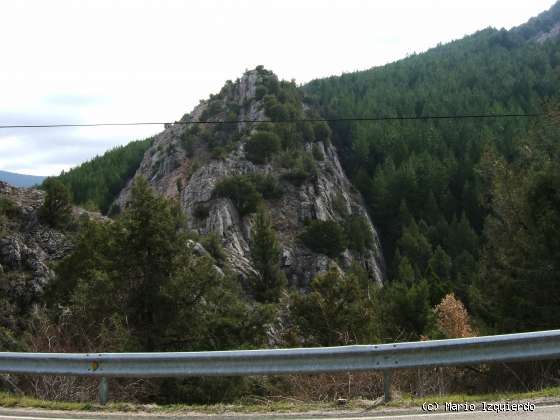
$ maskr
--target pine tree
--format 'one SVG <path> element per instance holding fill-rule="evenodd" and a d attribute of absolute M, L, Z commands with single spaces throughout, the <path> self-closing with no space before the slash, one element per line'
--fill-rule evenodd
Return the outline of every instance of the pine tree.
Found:
<path fill-rule="evenodd" d="M 70 202 L 70 194 L 68 190 L 62 182 L 55 178 L 49 178 L 43 182 L 43 188 L 46 192 L 45 200 L 39 211 L 39 216 L 42 222 L 47 224 L 55 228 L 62 228 L 68 225 L 71 219 L 72 213 L 72 208 Z"/>
<path fill-rule="evenodd" d="M 253 279 L 252 284 L 256 299 L 260 302 L 277 302 L 281 293 L 286 284 L 286 279 L 284 273 L 280 270 L 281 252 L 281 248 L 277 240 L 276 235 L 272 226 L 270 216 L 263 205 L 258 208 L 252 233 L 251 254 L 254 266 L 258 273 Z"/>
<path fill-rule="evenodd" d="M 359 270 L 344 274 L 333 268 L 328 272 L 317 276 L 311 281 L 309 293 L 305 294 L 293 293 L 290 311 L 291 317 L 298 328 L 306 344 L 327 346 L 362 343 L 371 343 L 379 338 L 379 312 L 378 291 L 375 286 L 367 283 L 371 280 Z"/>
<path fill-rule="evenodd" d="M 119 254 L 119 270 L 121 274 L 121 281 L 128 286 L 129 294 L 128 305 L 130 318 L 138 329 L 145 332 L 145 348 L 150 349 L 155 345 L 153 337 L 157 336 L 156 328 L 159 314 L 164 310 L 161 299 L 161 289 L 171 277 L 175 266 L 174 261 L 175 256 L 180 254 L 180 247 L 184 246 L 184 239 L 179 230 L 184 220 L 175 205 L 156 195 L 144 178 L 140 177 L 136 179 L 131 191 L 130 200 L 119 224 L 121 231 L 117 241 L 117 249 L 121 250 Z"/>

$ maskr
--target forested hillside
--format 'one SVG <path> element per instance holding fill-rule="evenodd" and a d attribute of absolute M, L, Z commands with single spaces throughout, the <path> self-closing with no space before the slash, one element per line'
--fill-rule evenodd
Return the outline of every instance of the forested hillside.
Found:
<path fill-rule="evenodd" d="M 528 141 L 532 144 L 531 152 L 543 159 L 551 159 L 550 149 L 542 149 L 543 127 L 548 117 L 527 118 L 471 118 L 360 122 L 339 121 L 331 124 L 335 143 L 341 152 L 345 167 L 354 184 L 363 193 L 380 234 L 391 284 L 384 292 L 400 301 L 395 310 L 395 325 L 409 333 L 421 334 L 427 326 L 418 312 L 437 304 L 446 293 L 454 291 L 475 314 L 483 327 L 491 330 L 508 331 L 551 326 L 557 321 L 557 311 L 551 309 L 548 295 L 558 276 L 530 284 L 537 292 L 516 297 L 526 307 L 544 304 L 549 310 L 518 312 L 513 304 L 507 311 L 498 293 L 492 297 L 485 296 L 485 286 L 500 279 L 505 284 L 507 276 L 514 283 L 514 266 L 498 268 L 487 266 L 491 254 L 496 259 L 497 234 L 494 223 L 487 218 L 500 212 L 500 196 L 495 189 L 520 187 L 513 176 L 497 163 L 517 165 L 526 155 Z M 312 103 L 318 104 L 328 118 L 361 117 L 412 117 L 495 114 L 541 114 L 560 94 L 560 44 L 557 38 L 545 36 L 559 22 L 560 2 L 552 10 L 511 31 L 487 29 L 465 38 L 380 68 L 314 81 L 304 87 Z M 538 236 L 527 235 L 527 250 L 555 245 L 536 243 Z M 558 194 L 559 185 L 552 183 L 541 194 Z M 560 209 L 553 204 L 547 217 L 554 217 Z M 494 313 L 497 307 L 492 298 L 501 301 L 501 314 Z M 524 180 L 528 174 L 518 168 L 517 177 Z M 547 138 L 558 137 L 558 131 L 548 130 Z M 529 285 L 526 272 L 517 281 Z M 509 173 L 508 184 L 503 185 L 505 173 Z"/>
<path fill-rule="evenodd" d="M 384 317 L 395 329 L 390 334 L 412 337 L 430 332 L 431 310 L 448 292 L 454 292 L 475 316 L 482 331 L 507 331 L 550 326 L 555 321 L 550 312 L 531 312 L 526 322 L 519 311 L 508 323 L 504 319 L 506 309 L 485 295 L 484 286 L 497 280 L 497 272 L 484 265 L 501 251 L 495 248 L 496 233 L 491 233 L 491 216 L 499 212 L 497 187 L 505 174 L 496 164 L 517 165 L 526 155 L 528 141 L 538 150 L 547 116 L 537 117 L 427 119 L 360 122 L 338 121 L 329 123 L 346 171 L 365 198 L 372 218 L 379 232 L 386 262 L 388 285 L 384 290 Z M 560 91 L 560 48 L 557 35 L 560 18 L 560 2 L 550 10 L 511 31 L 486 29 L 465 38 L 382 67 L 311 82 L 302 89 L 309 104 L 321 110 L 322 115 L 330 119 L 349 117 L 407 117 L 539 114 L 554 108 Z M 98 208 L 105 212 L 137 168 L 151 141 L 147 140 L 113 150 L 61 176 L 61 180 L 70 187 L 75 203 Z M 529 307 L 540 302 L 527 296 L 521 303 Z M 549 297 L 545 286 L 553 283 L 543 283 L 540 298 Z M 499 275 L 505 278 L 514 274 L 505 270 Z M 530 179 L 524 172 L 518 172 L 519 178 Z M 540 154 L 550 156 L 548 148 Z"/>
<path fill-rule="evenodd" d="M 67 172 L 63 172 L 58 178 L 69 188 L 74 203 L 88 208 L 107 212 L 115 198 L 125 185 L 127 180 L 133 175 L 141 161 L 145 152 L 151 144 L 151 139 L 131 142 L 125 146 L 119 146 Z"/>
<path fill-rule="evenodd" d="M 550 11 L 511 31 L 490 29 L 382 67 L 315 81 L 300 88 L 260 66 L 233 81 L 155 137 L 116 148 L 42 184 L 45 192 L 0 188 L 0 279 L 10 279 L 17 288 L 4 281 L 5 296 L 0 301 L 0 349 L 60 352 L 183 351 L 326 346 L 462 337 L 483 334 L 558 328 L 560 297 L 560 6 L 558 2 Z M 248 396 L 296 396 L 300 400 L 372 395 L 376 382 L 353 375 L 305 381 L 291 378 L 198 379 L 115 381 L 116 399 L 167 402 L 221 402 Z M 492 368 L 402 373 L 401 389 L 414 393 L 530 388 L 558 382 L 549 366 L 499 366 Z M 10 388 L 51 398 L 80 399 L 97 391 L 84 380 L 53 385 L 24 378 Z M 43 266 L 33 262 L 45 253 L 28 240 L 31 234 L 64 243 L 56 253 Z M 29 267 L 41 268 L 41 285 L 33 299 L 23 299 Z M 102 218 L 69 205 L 74 203 L 112 213 L 111 218 Z M 344 121 L 339 119 L 370 117 L 377 121 Z M 459 381 L 443 383 L 444 375 Z"/>
<path fill-rule="evenodd" d="M 497 302 L 483 301 L 483 283 L 495 281 L 493 272 L 483 266 L 496 235 L 489 233 L 488 216 L 498 211 L 494 189 L 502 173 L 496 166 L 497 161 L 516 165 L 525 154 L 528 140 L 538 148 L 545 117 L 514 117 L 401 120 L 362 122 L 337 121 L 329 123 L 344 166 L 354 185 L 364 194 L 372 218 L 379 232 L 386 262 L 388 285 L 385 289 L 385 316 L 395 328 L 391 334 L 413 337 L 430 331 L 430 311 L 448 292 L 454 292 L 475 316 L 483 331 L 506 331 L 549 326 L 554 321 L 550 314 L 534 312 L 529 322 L 504 322 L 497 314 Z M 322 111 L 322 115 L 330 119 L 349 117 L 406 117 L 535 114 L 542 113 L 557 101 L 560 90 L 560 48 L 556 34 L 560 19 L 560 2 L 551 10 L 510 31 L 486 29 L 465 38 L 382 67 L 314 81 L 302 88 L 308 103 Z M 59 177 L 71 190 L 75 203 L 107 211 L 117 195 L 137 169 L 151 140 L 146 140 L 113 150 Z M 529 306 L 539 303 L 528 298 L 522 302 Z M 549 296 L 544 289 L 541 296 Z"/>

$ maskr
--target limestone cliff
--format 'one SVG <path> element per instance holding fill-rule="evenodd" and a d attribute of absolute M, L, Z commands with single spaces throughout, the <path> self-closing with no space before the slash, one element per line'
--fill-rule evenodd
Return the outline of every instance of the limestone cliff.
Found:
<path fill-rule="evenodd" d="M 239 274 L 246 275 L 253 271 L 250 254 L 253 214 L 240 212 L 231 198 L 217 195 L 215 190 L 220 181 L 231 177 L 263 175 L 277 184 L 278 194 L 268 196 L 264 193 L 264 201 L 269 209 L 283 252 L 282 268 L 292 285 L 304 288 L 315 275 L 332 267 L 347 270 L 355 262 L 367 270 L 372 280 L 381 283 L 383 278 L 383 259 L 376 231 L 365 209 L 360 195 L 352 186 L 342 170 L 336 150 L 328 138 L 328 128 L 313 126 L 312 122 L 286 123 L 284 119 L 305 118 L 316 115 L 303 101 L 293 83 L 280 82 L 271 72 L 259 68 L 247 72 L 234 83 L 229 81 L 220 93 L 201 103 L 190 113 L 155 137 L 135 175 L 117 199 L 115 206 L 124 207 L 134 177 L 144 176 L 160 194 L 177 199 L 186 214 L 189 228 L 202 235 L 215 234 L 223 243 L 230 264 Z M 358 251 L 347 249 L 335 258 L 314 252 L 306 247 L 299 238 L 309 220 L 331 220 L 343 224 L 351 215 L 363 217 L 373 240 L 369 248 Z M 282 145 L 268 155 L 266 149 L 260 154 L 248 150 L 253 135 L 264 130 L 270 130 Z M 202 124 L 201 121 L 242 121 L 230 124 Z M 272 124 L 260 124 L 249 121 L 276 121 Z"/>

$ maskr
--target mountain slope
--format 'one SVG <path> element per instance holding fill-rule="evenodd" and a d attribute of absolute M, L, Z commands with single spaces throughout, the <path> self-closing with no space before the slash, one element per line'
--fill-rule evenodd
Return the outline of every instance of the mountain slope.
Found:
<path fill-rule="evenodd" d="M 76 205 L 84 205 L 90 208 L 98 209 L 106 214 L 111 204 L 120 191 L 137 169 L 145 152 L 151 144 L 151 139 L 144 140 L 131 142 L 125 146 L 119 146 L 76 167 L 67 172 L 63 172 L 58 178 L 68 187 L 72 195 L 73 200 Z"/>
<path fill-rule="evenodd" d="M 20 174 L 0 170 L 0 181 L 5 182 L 13 186 L 18 187 L 31 187 L 35 185 L 40 185 L 46 177 Z"/>
<path fill-rule="evenodd" d="M 325 124 L 252 124 L 174 124 L 154 138 L 154 143 L 146 153 L 135 177 L 144 176 L 160 194 L 176 198 L 188 216 L 188 227 L 202 235 L 214 234 L 223 242 L 230 264 L 246 277 L 255 271 L 251 257 L 253 216 L 260 202 L 268 208 L 282 248 L 282 270 L 286 273 L 291 284 L 305 287 L 317 273 L 336 267 L 348 270 L 355 261 L 368 271 L 372 279 L 381 282 L 383 266 L 375 231 L 361 201 L 360 195 L 353 190 L 340 165 L 336 150 L 329 140 L 330 131 Z M 202 120 L 281 120 L 304 117 L 304 110 L 300 94 L 293 83 L 278 81 L 275 75 L 259 67 L 245 74 L 234 83 L 228 82 L 220 93 L 203 102 L 181 120 L 195 122 Z M 341 239 L 340 247 L 327 248 L 313 237 L 331 229 L 335 233 L 343 231 L 345 226 L 349 229 L 355 226 L 366 235 L 367 247 L 353 246 L 353 234 Z M 121 209 L 126 203 L 131 182 L 117 200 Z M 310 227 L 305 224 L 323 220 Z"/>
<path fill-rule="evenodd" d="M 512 32 L 521 35 L 526 40 L 536 41 L 541 43 L 550 39 L 557 39 L 560 35 L 560 2 L 556 2 L 550 9 L 531 19 L 526 23 L 512 30 Z"/>
<path fill-rule="evenodd" d="M 344 167 L 354 184 L 364 195 L 379 232 L 388 268 L 388 278 L 408 288 L 412 285 L 427 284 L 430 305 L 436 305 L 446 292 L 454 292 L 474 310 L 477 305 L 473 286 L 477 277 L 483 248 L 487 239 L 484 235 L 485 221 L 490 211 L 492 168 L 496 159 L 514 161 L 524 154 L 523 140 L 533 126 L 543 124 L 544 118 L 464 118 L 466 119 L 375 122 L 336 122 L 332 124 L 334 142 L 340 150 Z M 551 9 L 528 23 L 510 31 L 487 29 L 462 39 L 382 67 L 313 81 L 302 88 L 327 117 L 419 117 L 449 115 L 522 114 L 541 113 L 560 99 L 560 42 L 554 34 L 560 22 L 560 2 Z"/>
<path fill-rule="evenodd" d="M 380 236 L 387 265 L 387 278 L 398 285 L 393 296 L 409 295 L 427 300 L 427 306 L 438 304 L 445 293 L 454 292 L 473 310 L 478 306 L 475 287 L 487 239 L 484 232 L 492 204 L 492 166 L 498 160 L 515 161 L 528 152 L 523 142 L 532 126 L 541 124 L 542 119 L 522 118 L 504 118 L 468 119 L 348 123 L 341 121 L 330 124 L 333 140 L 343 167 L 354 185 L 363 195 Z M 550 10 L 511 31 L 486 29 L 465 38 L 378 68 L 313 81 L 302 88 L 307 106 L 329 117 L 408 116 L 539 113 L 551 103 L 558 102 L 560 89 L 560 52 L 557 31 L 559 25 L 560 3 L 556 3 Z M 187 135 L 177 127 L 171 127 L 162 135 L 170 138 L 150 150 L 151 158 L 144 157 L 143 167 L 139 172 L 150 179 L 161 193 L 183 199 L 182 192 L 191 175 L 211 158 L 224 163 L 235 150 L 244 134 L 225 125 L 219 130 L 194 129 Z M 224 111 L 222 104 L 211 99 L 185 118 L 221 118 L 227 120 L 261 115 L 253 103 L 241 101 Z M 302 114 L 265 99 L 262 85 L 253 95 L 281 120 Z M 197 218 L 205 219 L 211 210 L 203 205 L 190 209 L 192 222 L 204 233 Z M 299 175 L 304 177 L 310 160 L 301 156 L 296 159 Z M 412 328 L 420 335 L 426 326 L 416 319 Z M 247 242 L 239 242 L 243 256 L 247 257 Z M 310 127 L 297 127 L 299 138 Z M 117 177 L 120 186 L 126 184 L 126 177 Z M 117 200 L 122 206 L 127 191 Z M 179 176 L 178 168 L 181 164 L 185 173 Z M 273 166 L 274 171 L 287 169 Z M 247 168 L 237 168 L 235 174 Z"/>

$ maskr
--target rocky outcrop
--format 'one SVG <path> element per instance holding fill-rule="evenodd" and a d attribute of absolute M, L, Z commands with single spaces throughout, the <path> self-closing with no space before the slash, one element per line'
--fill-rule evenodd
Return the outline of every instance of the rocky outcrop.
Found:
<path fill-rule="evenodd" d="M 549 40 L 551 40 L 556 39 L 560 37 L 560 22 L 558 22 L 552 26 L 549 31 L 539 33 L 539 34 L 533 37 L 534 41 L 541 44 Z"/>
<path fill-rule="evenodd" d="M 234 270 L 244 276 L 254 272 L 250 255 L 253 215 L 241 215 L 230 199 L 216 196 L 215 187 L 222 180 L 228 177 L 247 174 L 269 174 L 277 179 L 283 192 L 280 197 L 265 200 L 283 250 L 282 268 L 292 285 L 305 288 L 314 276 L 333 267 L 347 271 L 355 262 L 366 269 L 373 281 L 383 283 L 383 257 L 375 229 L 364 206 L 360 194 L 352 187 L 341 166 L 336 149 L 329 141 L 304 141 L 300 144 L 305 152 L 315 157 L 316 174 L 300 183 L 291 182 L 286 178 L 292 169 L 269 162 L 259 164 L 248 160 L 246 150 L 247 140 L 258 126 L 247 122 L 236 124 L 224 134 L 222 126 L 195 124 L 202 120 L 231 120 L 231 109 L 238 110 L 235 120 L 267 120 L 262 100 L 257 99 L 259 86 L 259 71 L 248 72 L 235 83 L 228 83 L 218 96 L 205 101 L 181 119 L 182 123 L 192 122 L 193 129 L 187 124 L 173 124 L 156 136 L 153 145 L 147 152 L 135 176 L 121 193 L 115 203 L 124 207 L 134 178 L 144 176 L 161 195 L 177 199 L 186 214 L 188 227 L 202 235 L 214 234 L 222 241 L 227 254 L 228 262 Z M 308 220 L 332 220 L 341 222 L 351 215 L 363 216 L 374 239 L 372 247 L 360 253 L 348 250 L 335 259 L 314 252 L 304 246 L 298 238 Z M 204 140 L 185 146 L 185 140 L 196 130 Z M 226 137 L 225 151 L 216 156 L 214 142 Z"/>
<path fill-rule="evenodd" d="M 16 295 L 20 293 L 26 296 L 25 301 L 30 301 L 40 296 L 46 284 L 54 277 L 54 273 L 50 267 L 51 263 L 69 254 L 72 249 L 72 240 L 68 233 L 53 229 L 40 223 L 38 216 L 38 211 L 44 201 L 45 193 L 39 190 L 30 188 L 16 188 L 0 181 L 0 198 L 3 204 L 3 211 L 0 215 L 0 281 L 0 288 L 14 297 L 18 300 Z M 97 220 L 106 220 L 103 216 L 80 209 L 75 207 L 73 215 L 77 218 L 90 217 Z"/>

